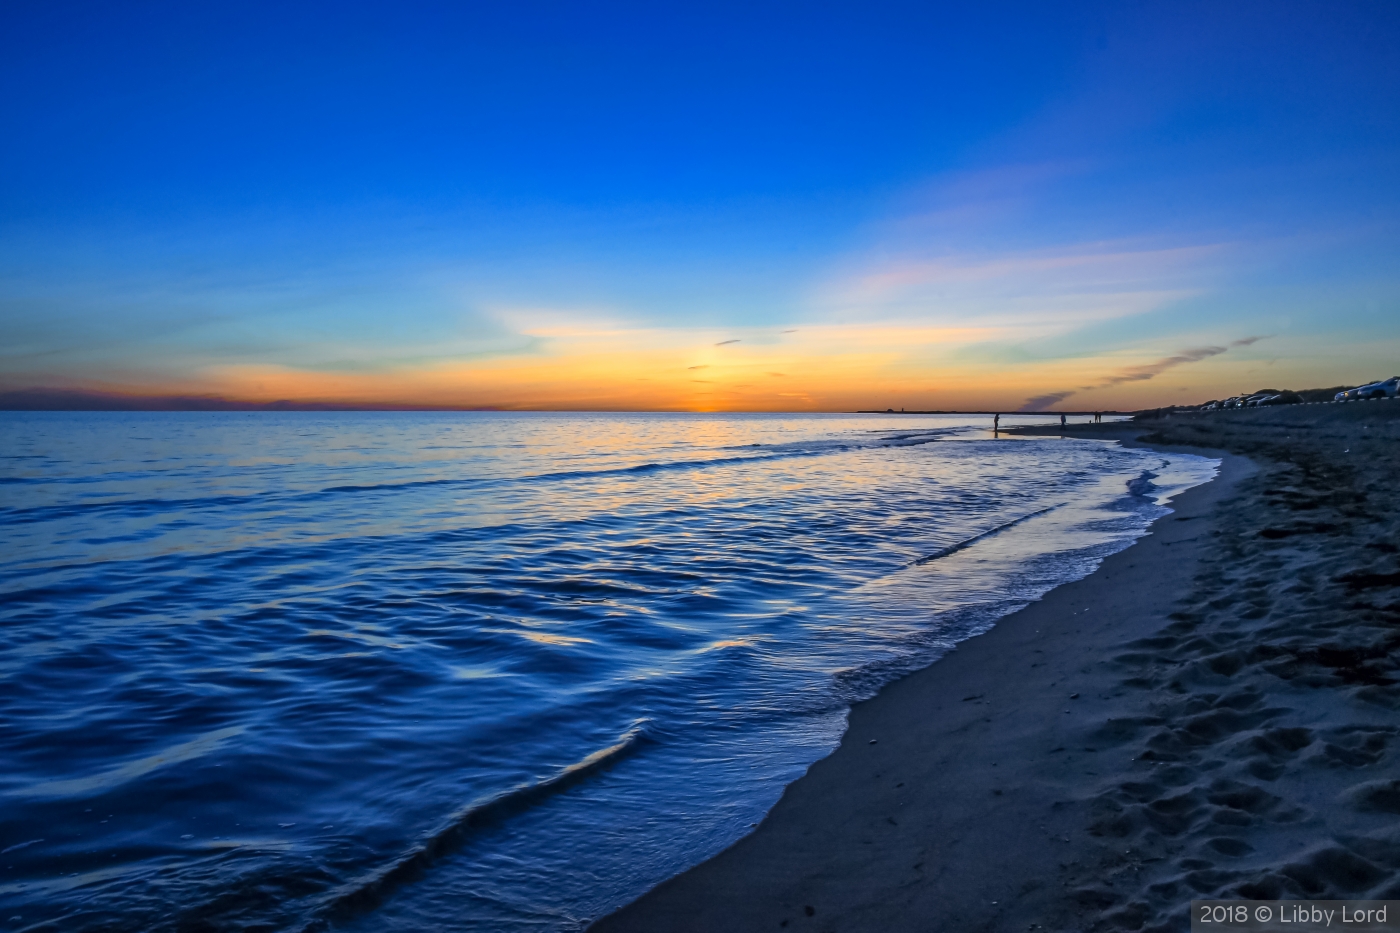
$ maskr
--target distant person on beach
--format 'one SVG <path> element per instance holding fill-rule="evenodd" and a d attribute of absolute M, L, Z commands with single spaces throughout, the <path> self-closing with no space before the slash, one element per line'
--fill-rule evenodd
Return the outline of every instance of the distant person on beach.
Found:
<path fill-rule="evenodd" d="M 994 432 L 999 431 L 999 421 L 1000 417 L 999 413 L 994 415 Z"/>
<path fill-rule="evenodd" d="M 1066 424 L 1066 417 L 1063 413 L 1060 416 L 1060 426 L 1063 428 Z"/>

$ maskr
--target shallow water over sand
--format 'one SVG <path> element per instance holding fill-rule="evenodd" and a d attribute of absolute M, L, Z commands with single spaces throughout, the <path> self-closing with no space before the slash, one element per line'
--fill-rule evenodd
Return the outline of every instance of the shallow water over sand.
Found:
<path fill-rule="evenodd" d="M 0 614 L 9 635 L 0 657 L 0 913 L 15 930 L 51 921 L 64 930 L 287 929 L 572 930 L 741 836 L 793 779 L 838 741 L 847 705 L 1058 584 L 1081 576 L 1144 530 L 1168 495 L 1211 476 L 1212 462 L 1075 440 L 992 438 L 985 418 L 914 416 L 592 415 L 473 413 L 2 414 Z"/>

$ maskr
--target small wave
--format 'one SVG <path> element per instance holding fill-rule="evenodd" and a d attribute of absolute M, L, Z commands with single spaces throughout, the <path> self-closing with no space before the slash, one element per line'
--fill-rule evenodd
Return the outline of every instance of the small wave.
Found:
<path fill-rule="evenodd" d="M 541 483 L 632 475 L 641 475 L 672 470 L 698 469 L 742 463 L 756 463 L 796 455 L 789 453 L 742 457 L 731 456 L 706 459 L 652 462 L 630 466 L 592 470 L 563 471 L 530 475 L 512 478 L 490 479 L 471 478 L 427 480 L 407 482 L 334 486 L 321 489 L 319 494 L 370 492 L 395 492 L 416 488 L 436 486 L 462 486 L 475 487 L 523 483 Z"/>
<path fill-rule="evenodd" d="M 487 800 L 474 802 L 453 814 L 437 829 L 431 832 L 390 863 L 330 894 L 319 907 L 317 919 L 302 928 L 307 931 L 325 929 L 331 920 L 372 909 L 396 888 L 416 880 L 437 860 L 461 847 L 473 832 L 528 809 L 590 777 L 613 766 L 637 750 L 648 740 L 645 721 L 639 721 L 614 744 L 594 752 L 545 779 L 534 783 L 521 785 Z"/>
<path fill-rule="evenodd" d="M 938 614 L 936 623 L 899 640 L 897 653 L 835 672 L 833 679 L 835 705 L 843 708 L 873 697 L 890 682 L 927 667 L 942 658 L 960 642 L 990 630 L 997 622 L 1028 604 L 1026 599 L 1008 598 L 979 603 Z"/>
<path fill-rule="evenodd" d="M 542 474 L 522 478 L 521 482 L 542 482 L 637 474 L 644 474 L 674 470 L 698 469 L 739 463 L 762 462 L 788 456 L 801 455 L 795 452 L 784 454 L 774 454 L 744 457 L 733 456 L 703 459 L 653 462 L 631 466 L 597 470 L 568 471 Z"/>
<path fill-rule="evenodd" d="M 925 556 L 912 561 L 908 566 L 919 566 L 949 556 L 978 542 L 987 539 L 1037 516 L 1042 515 L 1062 507 L 1066 503 L 1061 503 L 1057 505 L 1048 507 L 1032 512 Z"/>
<path fill-rule="evenodd" d="M 1157 488 L 1153 481 L 1160 475 L 1144 469 L 1141 474 L 1127 483 L 1127 489 L 1129 494 L 1136 497 L 1146 497 L 1151 495 L 1152 490 Z"/>
<path fill-rule="evenodd" d="M 219 729 L 141 759 L 83 778 L 49 781 L 7 791 L 4 796 L 35 798 L 60 798 L 97 795 L 132 781 L 158 769 L 203 757 L 220 747 L 225 740 L 243 733 L 247 727 L 240 725 Z"/>
<path fill-rule="evenodd" d="M 915 446 L 920 444 L 931 443 L 956 432 L 948 430 L 940 430 L 940 431 L 899 434 L 886 436 L 882 439 L 887 442 L 896 442 L 903 441 L 908 442 L 899 446 Z"/>
<path fill-rule="evenodd" d="M 0 851 L 0 855 L 2 855 L 21 850 L 33 845 L 46 841 L 43 837 L 13 845 Z"/>
<path fill-rule="evenodd" d="M 236 505 L 256 500 L 263 497 L 251 496 L 224 495 L 175 499 L 153 498 L 107 500 L 98 502 L 22 507 L 0 508 L 0 525 L 14 525 L 29 524 L 83 515 L 110 513 L 124 514 L 124 517 L 134 517 L 178 510 L 191 507 L 206 508 L 224 505 Z"/>
<path fill-rule="evenodd" d="M 386 490 L 404 490 L 429 487 L 475 484 L 481 482 L 480 480 L 441 479 L 433 480 L 412 481 L 399 483 L 356 484 L 327 487 L 309 495 L 340 493 L 349 493 Z"/>

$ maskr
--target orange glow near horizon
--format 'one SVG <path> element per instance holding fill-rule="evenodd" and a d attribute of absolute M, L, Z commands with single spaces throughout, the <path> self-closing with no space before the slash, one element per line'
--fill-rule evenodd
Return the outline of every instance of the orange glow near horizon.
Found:
<path fill-rule="evenodd" d="M 368 372 L 307 371 L 269 365 L 211 366 L 196 377 L 171 384 L 111 380 L 82 387 L 144 395 L 200 394 L 259 404 L 286 400 L 294 403 L 525 410 L 788 411 L 844 411 L 874 409 L 1014 411 L 1039 397 L 1042 410 L 1128 410 L 1204 400 L 1250 390 L 1269 381 L 1258 363 L 1221 352 L 1210 358 L 1161 368 L 1162 351 L 1034 362 L 988 362 L 984 348 L 1006 338 L 1005 328 L 821 325 L 785 330 L 699 332 L 602 326 L 537 328 L 524 331 L 542 342 L 536 352 L 463 362 Z"/>

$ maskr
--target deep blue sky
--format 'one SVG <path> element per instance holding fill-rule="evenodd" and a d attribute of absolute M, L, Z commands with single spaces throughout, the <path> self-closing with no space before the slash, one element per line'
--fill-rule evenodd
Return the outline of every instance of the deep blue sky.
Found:
<path fill-rule="evenodd" d="M 892 402 L 990 404 L 1073 391 L 1087 404 L 1110 404 L 1103 392 L 1218 393 L 1241 381 L 1349 381 L 1399 371 L 1400 4 L 1386 3 L 814 4 L 673 7 L 655 4 L 82 4 L 8 3 L 0 21 L 0 248 L 0 385 L 440 400 L 463 404 L 630 404 L 627 380 L 648 379 L 677 407 L 822 407 Z M 1229 350 L 1149 378 L 1112 382 L 1118 375 L 1205 345 Z M 747 380 L 767 366 L 803 383 L 786 401 Z M 751 356 L 713 361 L 707 348 L 732 334 Z M 683 375 L 700 359 L 715 378 L 690 399 Z"/>
<path fill-rule="evenodd" d="M 1084 71 L 1085 57 L 1106 40 L 1104 17 L 1092 9 L 1066 15 L 1052 8 L 829 5 L 702 5 L 686 12 L 663 4 L 227 4 L 93 4 L 85 7 L 35 3 L 6 29 L 7 124 L 25 136 L 24 146 L 6 151 L 6 168 L 29 182 L 6 191 L 6 209 L 18 217 L 136 215 L 396 199 L 433 206 L 522 201 L 610 207 L 619 203 L 708 201 L 866 189 L 922 176 L 1061 93 Z"/>

